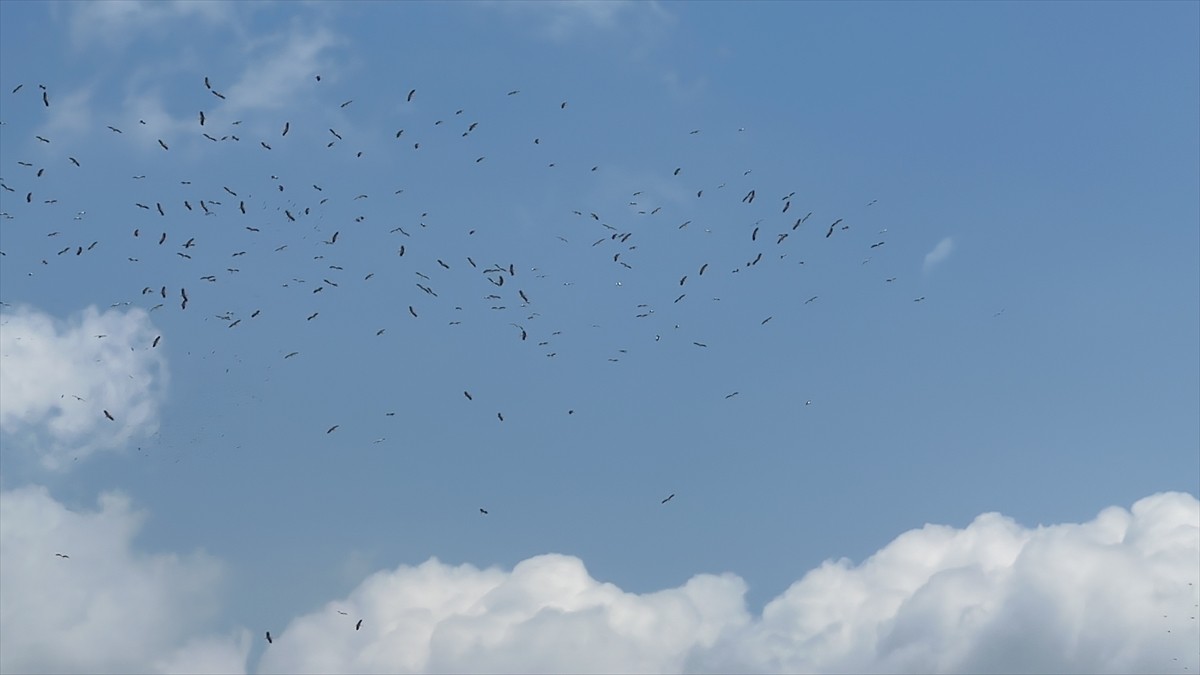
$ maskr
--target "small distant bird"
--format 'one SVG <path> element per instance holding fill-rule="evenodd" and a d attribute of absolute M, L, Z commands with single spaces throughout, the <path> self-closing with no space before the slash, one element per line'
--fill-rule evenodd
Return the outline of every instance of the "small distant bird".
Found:
<path fill-rule="evenodd" d="M 504 420 L 502 413 L 498 412 L 497 414 L 499 421 L 503 422 Z"/>
<path fill-rule="evenodd" d="M 60 558 L 69 559 L 69 555 L 64 554 L 60 553 L 56 553 L 55 556 Z"/>
<path fill-rule="evenodd" d="M 266 639 L 269 644 L 272 644 L 273 642 L 271 635 L 269 631 L 267 631 L 265 635 Z"/>
<path fill-rule="evenodd" d="M 326 433 L 329 434 L 336 430 L 341 425 L 334 425 L 328 429 Z"/>
<path fill-rule="evenodd" d="M 336 611 L 341 615 L 348 615 L 347 612 L 345 612 L 340 610 Z"/>
<path fill-rule="evenodd" d="M 363 622 L 362 618 L 356 623 L 355 631 L 356 629 L 356 631 L 360 629 Z"/>
<path fill-rule="evenodd" d="M 468 400 L 473 400 L 473 398 L 469 391 L 464 391 L 463 393 Z"/>
<path fill-rule="evenodd" d="M 165 150 L 169 150 L 168 146 L 160 139 L 158 139 L 158 144 Z"/>
<path fill-rule="evenodd" d="M 481 514 L 486 515 L 489 513 L 488 511 L 482 508 L 479 509 L 479 510 Z"/>
<path fill-rule="evenodd" d="M 115 419 L 112 414 L 108 411 L 103 409 L 103 413 L 107 419 L 111 421 L 115 421 Z"/>
<path fill-rule="evenodd" d="M 416 89 L 411 89 L 407 96 L 407 102 L 411 102 L 416 93 Z"/>
<path fill-rule="evenodd" d="M 661 501 L 661 504 L 665 504 L 670 501 L 675 497 L 675 496 L 674 492 L 666 498 Z"/>

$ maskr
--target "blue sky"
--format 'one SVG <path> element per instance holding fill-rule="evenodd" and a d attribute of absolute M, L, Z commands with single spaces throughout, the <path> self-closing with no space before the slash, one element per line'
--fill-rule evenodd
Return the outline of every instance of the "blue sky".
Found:
<path fill-rule="evenodd" d="M 475 670 L 476 661 L 273 661 L 261 632 L 283 636 L 346 597 L 366 598 L 368 574 L 405 574 L 430 560 L 503 572 L 548 553 L 583 562 L 590 579 L 645 599 L 714 575 L 736 574 L 752 626 L 806 574 L 845 557 L 855 574 L 931 522 L 969 536 L 982 513 L 1000 512 L 1027 538 L 1057 523 L 1075 533 L 1114 506 L 1136 516 L 1143 497 L 1169 501 L 1184 524 L 1182 577 L 1152 564 L 1142 571 L 1158 585 L 1194 581 L 1200 538 L 1200 5 L 1193 3 L 245 3 L 7 3 L 0 4 L 0 251 L 4 385 L 0 408 L 6 549 L 28 529 L 29 579 L 6 573 L 5 587 L 37 587 L 58 550 L 83 567 L 90 554 L 50 525 L 88 514 L 133 533 L 90 590 L 157 556 L 213 569 L 212 610 L 144 650 L 144 661 L 57 661 L 31 636 L 5 670 L 171 670 L 164 662 L 214 665 L 179 645 L 201 634 L 229 637 L 234 670 Z M 1017 664 L 984 637 L 976 654 L 945 659 L 874 660 L 757 661 L 747 637 L 733 652 L 708 645 L 662 670 L 1103 670 L 1048 643 L 1043 660 Z M 494 642 L 497 669 L 567 669 L 573 662 L 505 661 Z M 1149 636 L 1118 669 L 1156 669 Z M 1160 615 L 1160 596 L 1112 601 Z M 1193 671 L 1198 628 L 1190 621 L 1182 631 Z M 16 602 L 0 607 L 9 636 L 19 616 Z M 938 628 L 916 620 L 909 629 L 935 643 Z M 629 670 L 660 669 L 645 653 Z M 129 510 L 96 501 L 115 491 Z"/>

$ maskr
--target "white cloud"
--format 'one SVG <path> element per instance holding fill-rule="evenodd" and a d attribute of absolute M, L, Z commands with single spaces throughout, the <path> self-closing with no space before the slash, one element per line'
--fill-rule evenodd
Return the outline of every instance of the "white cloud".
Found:
<path fill-rule="evenodd" d="M 270 628 L 275 644 L 261 646 L 260 672 L 770 672 L 1158 672 L 1200 668 L 1200 630 L 1196 622 L 1200 568 L 1200 502 L 1189 494 L 1163 493 L 1138 501 L 1130 510 L 1109 507 L 1090 522 L 1026 528 L 999 514 L 983 514 L 965 528 L 931 525 L 905 533 L 859 565 L 833 560 L 806 574 L 755 617 L 746 610 L 744 581 L 733 575 L 699 575 L 677 588 L 639 595 L 593 579 L 578 558 L 553 554 L 530 558 L 508 571 L 437 562 L 374 573 L 343 599 L 279 627 L 256 627 L 222 635 L 205 633 L 221 581 L 221 565 L 205 555 L 149 555 L 133 550 L 133 539 L 144 518 L 119 494 L 102 495 L 98 512 L 67 510 L 39 486 L 0 493 L 0 627 L 5 637 L 0 672 L 242 672 L 252 645 Z"/>
<path fill-rule="evenodd" d="M 4 647 L 0 651 L 0 672 L 45 673 L 85 672 L 89 673 L 166 671 L 214 672 L 243 671 L 250 638 L 191 638 L 219 611 L 218 591 L 222 580 L 222 565 L 202 552 L 190 555 L 148 554 L 132 550 L 132 543 L 146 516 L 133 510 L 128 499 L 116 492 L 100 495 L 97 511 L 81 512 L 66 509 L 41 486 L 29 486 L 0 493 L 0 629 Z"/>
<path fill-rule="evenodd" d="M 262 672 L 1002 672 L 1158 672 L 1178 663 L 1196 669 L 1200 632 L 1194 619 L 1200 563 L 1200 502 L 1190 495 L 1167 493 L 1140 500 L 1130 511 L 1111 507 L 1091 522 L 1028 529 L 998 514 L 984 514 L 964 529 L 932 525 L 903 534 L 859 566 L 842 559 L 811 571 L 752 619 L 744 606 L 745 584 L 735 576 L 698 575 L 682 587 L 639 596 L 590 578 L 579 559 L 558 555 L 539 556 L 521 563 L 510 573 L 430 562 L 372 575 L 344 601 L 292 621 L 260 662 Z M 361 632 L 352 628 L 359 617 L 365 620 Z"/>
<path fill-rule="evenodd" d="M 155 432 L 158 424 L 158 408 L 168 376 L 164 351 L 151 348 L 157 333 L 145 311 L 137 308 L 124 311 L 113 309 L 100 313 L 94 306 L 65 322 L 26 307 L 0 313 L 0 432 L 15 440 L 16 450 L 37 453 L 44 467 L 53 471 L 70 465 L 73 457 L 82 458 L 101 450 L 122 449 L 131 438 Z M 104 417 L 105 409 L 113 415 L 114 421 Z"/>
<path fill-rule="evenodd" d="M 924 256 L 923 271 L 928 272 L 935 266 L 947 259 L 952 253 L 954 249 L 954 243 L 951 237 L 946 237 L 939 241 L 935 247 L 928 253 Z"/>

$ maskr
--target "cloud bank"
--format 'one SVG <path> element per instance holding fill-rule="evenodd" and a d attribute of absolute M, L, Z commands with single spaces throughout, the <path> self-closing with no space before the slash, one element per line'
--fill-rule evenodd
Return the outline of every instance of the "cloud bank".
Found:
<path fill-rule="evenodd" d="M 903 534 L 860 564 L 832 560 L 809 572 L 754 617 L 745 606 L 746 583 L 735 575 L 697 575 L 680 587 L 640 595 L 594 579 L 576 557 L 549 553 L 523 561 L 510 571 L 430 561 L 374 573 L 349 594 L 284 625 L 209 631 L 222 578 L 220 563 L 205 555 L 152 555 L 133 549 L 134 537 L 144 518 L 120 494 L 105 494 L 94 512 L 75 512 L 54 501 L 43 487 L 28 487 L 0 493 L 0 626 L 5 637 L 0 663 L 3 672 L 430 672 L 626 672 L 649 673 L 706 672 L 953 672 L 1195 672 L 1200 665 L 1200 630 L 1195 619 L 1200 598 L 1200 502 L 1190 494 L 1162 493 L 1140 500 L 1130 508 L 1110 507 L 1089 522 L 1027 528 L 997 513 L 983 514 L 963 529 L 932 524 Z M 255 665 L 247 657 L 267 629 L 274 638 Z"/>
<path fill-rule="evenodd" d="M 0 313 L 0 431 L 21 451 L 35 452 L 46 470 L 60 469 L 95 452 L 123 448 L 130 439 L 155 432 L 158 424 L 158 410 L 167 378 L 166 360 L 162 350 L 151 347 L 158 334 L 144 309 L 98 311 L 94 306 L 64 322 L 25 306 Z M 107 409 L 114 419 L 104 416 Z"/>

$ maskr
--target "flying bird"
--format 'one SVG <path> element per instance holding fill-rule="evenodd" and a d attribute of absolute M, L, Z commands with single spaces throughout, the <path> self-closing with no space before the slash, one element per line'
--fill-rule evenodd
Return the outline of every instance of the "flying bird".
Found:
<path fill-rule="evenodd" d="M 265 637 L 266 637 L 266 641 L 270 644 L 274 643 L 273 642 L 271 635 L 269 631 L 267 631 Z"/>
<path fill-rule="evenodd" d="M 482 508 L 479 509 L 479 510 L 481 514 L 486 515 L 488 514 L 488 511 Z"/>
<path fill-rule="evenodd" d="M 675 497 L 675 496 L 674 492 L 667 497 L 661 501 L 661 504 L 665 504 L 670 501 Z"/>
<path fill-rule="evenodd" d="M 112 414 L 108 411 L 103 409 L 103 413 L 107 419 L 111 421 L 115 421 L 115 419 Z"/>
<path fill-rule="evenodd" d="M 327 430 L 326 433 L 329 434 L 336 430 L 341 425 L 334 425 Z"/>
<path fill-rule="evenodd" d="M 168 150 L 169 149 L 167 145 L 160 139 L 158 139 L 158 143 L 164 150 Z"/>
<path fill-rule="evenodd" d="M 362 618 L 356 623 L 355 629 L 356 631 L 360 629 L 363 622 Z"/>

